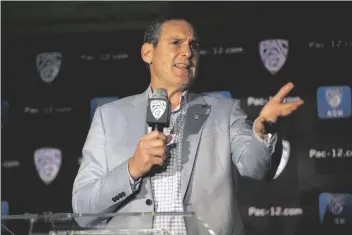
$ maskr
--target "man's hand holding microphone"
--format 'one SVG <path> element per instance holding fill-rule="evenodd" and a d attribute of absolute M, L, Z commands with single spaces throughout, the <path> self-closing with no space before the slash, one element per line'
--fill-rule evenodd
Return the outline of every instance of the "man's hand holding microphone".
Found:
<path fill-rule="evenodd" d="M 166 152 L 166 146 L 169 141 L 166 140 L 170 138 L 167 138 L 162 132 L 156 131 L 152 131 L 146 135 L 142 136 L 137 146 L 136 150 L 134 154 L 130 159 L 128 164 L 131 177 L 135 180 L 139 179 L 141 177 L 148 172 L 155 165 L 163 166 Z"/>
<path fill-rule="evenodd" d="M 163 165 L 166 157 L 166 152 L 167 144 L 171 141 L 172 137 L 171 135 L 166 137 L 166 136 L 163 132 L 164 128 L 169 126 L 170 117 L 171 113 L 171 106 L 168 97 L 166 89 L 160 88 L 156 88 L 152 95 L 148 100 L 147 117 L 147 123 L 149 127 L 151 127 L 152 131 L 141 137 L 136 148 L 135 152 L 128 162 L 128 169 L 131 177 L 135 180 L 137 180 L 145 174 L 149 172 L 154 165 L 161 166 Z"/>

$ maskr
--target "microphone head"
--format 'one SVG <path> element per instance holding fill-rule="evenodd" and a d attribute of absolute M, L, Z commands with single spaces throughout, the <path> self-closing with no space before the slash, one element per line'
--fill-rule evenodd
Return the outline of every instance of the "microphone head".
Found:
<path fill-rule="evenodd" d="M 157 88 L 155 89 L 154 90 L 154 91 L 152 95 L 152 98 L 168 98 L 168 93 L 166 89 L 164 88 Z"/>
<path fill-rule="evenodd" d="M 164 127 L 168 127 L 169 125 L 170 118 L 171 112 L 171 105 L 168 96 L 167 90 L 163 88 L 158 88 L 154 89 L 153 94 L 149 96 L 148 102 L 147 115 L 147 123 L 151 128 L 152 126 L 152 130 L 157 130 L 161 132 L 162 132 Z"/>

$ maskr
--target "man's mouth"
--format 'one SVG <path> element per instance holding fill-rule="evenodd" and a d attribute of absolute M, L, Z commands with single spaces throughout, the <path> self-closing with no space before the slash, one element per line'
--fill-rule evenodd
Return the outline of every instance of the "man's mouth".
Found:
<path fill-rule="evenodd" d="M 174 65 L 176 67 L 180 69 L 189 69 L 192 67 L 190 65 L 181 63 L 178 63 Z"/>

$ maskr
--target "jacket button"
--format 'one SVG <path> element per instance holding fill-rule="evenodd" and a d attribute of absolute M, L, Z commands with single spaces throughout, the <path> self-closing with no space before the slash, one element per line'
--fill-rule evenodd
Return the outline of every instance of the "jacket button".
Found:
<path fill-rule="evenodd" d="M 153 201 L 151 199 L 147 199 L 146 202 L 146 203 L 148 206 L 152 205 Z"/>

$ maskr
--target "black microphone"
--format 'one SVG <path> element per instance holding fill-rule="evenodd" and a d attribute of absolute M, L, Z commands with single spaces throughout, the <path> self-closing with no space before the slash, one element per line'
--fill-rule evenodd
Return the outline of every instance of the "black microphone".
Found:
<path fill-rule="evenodd" d="M 171 104 L 168 98 L 168 94 L 166 89 L 162 88 L 156 88 L 153 93 L 148 99 L 147 116 L 147 122 L 148 126 L 152 128 L 152 131 L 156 130 L 160 132 L 163 132 L 164 127 L 169 127 L 170 118 L 171 114 Z"/>

